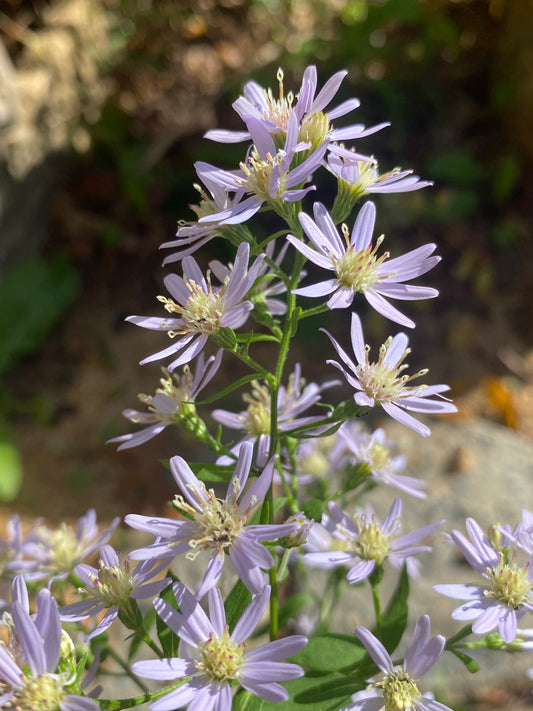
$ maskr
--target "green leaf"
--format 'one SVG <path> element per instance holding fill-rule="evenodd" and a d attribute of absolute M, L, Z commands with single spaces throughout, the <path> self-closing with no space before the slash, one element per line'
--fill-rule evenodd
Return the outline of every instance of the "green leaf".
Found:
<path fill-rule="evenodd" d="M 282 703 L 283 711 L 337 711 L 349 703 L 352 694 L 366 687 L 365 681 L 358 676 L 349 676 L 336 672 L 325 675 L 317 676 L 306 676 L 282 684 L 290 694 L 289 700 Z M 246 711 L 280 711 L 280 703 L 269 702 L 257 700 L 255 704 L 251 703 L 245 707 Z"/>
<path fill-rule="evenodd" d="M 131 643 L 128 652 L 128 661 L 131 661 L 140 647 L 143 641 L 142 637 L 138 634 L 134 634 L 131 640 Z M 143 625 L 145 630 L 150 630 L 156 618 L 159 619 L 156 612 L 155 608 L 151 607 L 148 611 L 143 620 Z"/>
<path fill-rule="evenodd" d="M 374 634 L 378 637 L 390 654 L 396 649 L 403 635 L 407 624 L 408 614 L 409 581 L 406 564 L 404 564 L 396 589 L 381 619 L 381 624 L 378 629 L 372 630 Z"/>
<path fill-rule="evenodd" d="M 11 442 L 6 426 L 0 420 L 0 500 L 7 503 L 13 501 L 16 497 L 21 486 L 23 473 L 22 463 L 17 447 Z"/>
<path fill-rule="evenodd" d="M 268 498 L 265 498 L 262 506 L 255 511 L 249 522 L 250 525 L 263 524 L 268 523 L 270 519 L 270 504 Z M 274 516 L 287 504 L 287 497 L 281 496 L 283 497 L 275 497 L 273 503 L 273 512 Z"/>
<path fill-rule="evenodd" d="M 179 638 L 161 618 L 158 614 L 156 620 L 156 627 L 159 641 L 164 654 L 169 657 L 177 657 L 178 655 Z M 172 583 L 160 593 L 160 597 L 168 603 L 173 608 L 177 610 L 178 608 L 177 602 L 172 587 Z"/>
<path fill-rule="evenodd" d="M 354 670 L 355 666 L 360 664 L 361 660 L 367 656 L 366 649 L 354 635 L 332 634 L 318 635 L 310 638 L 304 649 L 297 653 L 291 660 L 303 666 L 309 671 L 322 673 Z"/>
<path fill-rule="evenodd" d="M 478 663 L 471 657 L 463 652 L 456 649 L 449 649 L 465 666 L 470 673 L 475 673 L 479 671 L 480 667 Z"/>
<path fill-rule="evenodd" d="M 280 705 L 283 711 L 337 711 L 350 702 L 351 694 L 365 687 L 365 683 L 355 677 L 335 673 L 325 676 L 317 677 L 307 676 L 282 684 L 290 694 L 289 700 L 280 704 L 263 700 L 243 690 L 239 691 L 234 699 L 232 707 L 233 711 L 280 711 Z"/>
<path fill-rule="evenodd" d="M 258 697 L 241 687 L 233 699 L 232 711 L 262 711 L 264 701 Z"/>
<path fill-rule="evenodd" d="M 66 257 L 59 255 L 49 261 L 31 260 L 18 264 L 5 275 L 0 286 L 0 303 L 2 307 L 0 311 L 0 372 L 4 371 L 21 357 L 33 353 L 40 345 L 63 312 L 71 305 L 79 290 L 79 275 Z"/>
<path fill-rule="evenodd" d="M 215 482 L 229 482 L 234 473 L 235 467 L 231 465 L 221 465 L 201 463 L 189 463 L 189 465 L 196 477 L 202 481 Z"/>
<path fill-rule="evenodd" d="M 230 631 L 232 631 L 245 609 L 252 600 L 252 594 L 246 587 L 243 582 L 239 579 L 234 586 L 226 599 L 225 603 L 226 621 L 229 627 Z"/>
<path fill-rule="evenodd" d="M 369 479 L 372 475 L 372 471 L 369 464 L 365 462 L 361 463 L 355 464 L 349 464 L 346 468 L 346 479 L 344 485 L 344 491 L 352 491 Z"/>
<path fill-rule="evenodd" d="M 258 379 L 258 373 L 253 373 L 244 376 L 227 387 L 220 391 L 210 398 L 198 401 L 195 401 L 195 405 L 205 405 L 210 404 L 215 401 L 224 397 L 235 390 L 248 383 Z"/>
<path fill-rule="evenodd" d="M 302 311 L 301 307 L 297 307 L 292 314 L 290 326 L 290 334 L 293 338 L 298 329 L 298 325 L 301 315 Z"/>
<path fill-rule="evenodd" d="M 303 506 L 303 511 L 306 517 L 320 523 L 322 518 L 325 502 L 319 499 L 314 498 L 307 501 Z"/>

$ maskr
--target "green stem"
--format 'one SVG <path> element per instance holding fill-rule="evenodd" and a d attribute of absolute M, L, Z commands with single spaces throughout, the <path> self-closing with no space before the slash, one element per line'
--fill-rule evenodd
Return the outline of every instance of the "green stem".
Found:
<path fill-rule="evenodd" d="M 379 628 L 381 625 L 381 612 L 379 594 L 379 590 L 378 586 L 372 586 L 372 593 L 374 605 L 376 620 L 376 624 Z"/>
<path fill-rule="evenodd" d="M 289 349 L 291 337 L 293 336 L 293 323 L 296 307 L 296 297 L 291 290 L 296 286 L 305 258 L 301 254 L 297 253 L 294 264 L 290 282 L 288 287 L 287 310 L 274 376 L 270 381 L 271 400 L 270 413 L 270 445 L 269 456 L 271 457 L 278 453 L 280 439 L 278 429 L 278 394 Z M 279 597 L 276 569 L 272 568 L 269 573 L 271 589 L 270 604 L 270 640 L 276 640 L 278 631 Z M 273 489 L 272 484 L 267 495 L 269 503 L 269 524 L 274 523 Z"/>
<path fill-rule="evenodd" d="M 306 318 L 312 316 L 318 315 L 327 311 L 328 311 L 327 305 L 323 304 L 322 305 L 307 309 L 302 311 L 300 315 L 300 319 Z"/>
<path fill-rule="evenodd" d="M 272 376 L 268 370 L 267 370 L 256 361 L 250 357 L 246 350 L 241 346 L 237 345 L 236 347 L 230 350 L 234 355 L 247 365 L 253 370 L 254 370 L 269 382 L 273 381 L 272 380 Z"/>
<path fill-rule="evenodd" d="M 376 626 L 379 628 L 382 622 L 381 613 L 381 607 L 379 593 L 379 586 L 383 576 L 383 569 L 381 566 L 377 566 L 368 578 L 371 586 L 376 620 Z"/>
<path fill-rule="evenodd" d="M 269 572 L 269 576 L 271 588 L 270 605 L 270 620 L 269 627 L 271 640 L 276 640 L 278 635 L 279 615 L 279 607 L 278 592 L 277 575 L 275 565 Z"/>
<path fill-rule="evenodd" d="M 466 625 L 454 635 L 447 640 L 445 649 L 448 649 L 456 643 L 461 640 L 468 636 L 472 633 L 472 628 L 471 624 Z"/>
<path fill-rule="evenodd" d="M 185 677 L 177 683 L 152 692 L 148 692 L 140 696 L 123 699 L 111 699 L 107 700 L 103 699 L 98 701 L 102 710 L 115 709 L 122 709 L 131 708 L 160 698 L 178 688 L 185 683 L 191 680 L 192 677 Z"/>

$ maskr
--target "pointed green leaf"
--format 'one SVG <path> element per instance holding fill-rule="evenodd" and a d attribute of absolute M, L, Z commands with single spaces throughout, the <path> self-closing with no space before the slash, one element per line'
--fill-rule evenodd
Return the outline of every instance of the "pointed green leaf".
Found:
<path fill-rule="evenodd" d="M 165 656 L 172 657 L 177 657 L 178 655 L 179 638 L 166 624 L 158 614 L 156 617 L 156 627 L 158 638 Z M 160 593 L 160 597 L 168 603 L 172 607 L 177 610 L 178 608 L 177 602 L 172 587 L 172 583 Z"/>
<path fill-rule="evenodd" d="M 390 654 L 396 649 L 403 635 L 407 624 L 408 614 L 409 581 L 406 564 L 404 564 L 396 589 L 385 611 L 382 616 L 381 623 L 378 629 L 373 630 L 374 634 L 378 637 Z"/>
<path fill-rule="evenodd" d="M 202 481 L 213 482 L 229 482 L 234 473 L 235 469 L 234 465 L 222 465 L 203 463 L 199 463 L 191 462 L 189 465 L 194 474 Z"/>
<path fill-rule="evenodd" d="M 7 433 L 3 436 L 0 430 L 0 500 L 4 502 L 8 503 L 14 500 L 19 492 L 22 481 L 23 473 L 22 462 L 18 450 L 8 437 Z"/>
<path fill-rule="evenodd" d="M 230 631 L 232 631 L 245 609 L 252 600 L 252 594 L 246 587 L 243 582 L 239 579 L 234 586 L 225 601 L 224 605 L 226 614 L 226 621 L 229 627 Z"/>
<path fill-rule="evenodd" d="M 303 511 L 306 517 L 315 521 L 319 523 L 321 522 L 324 508 L 326 502 L 319 499 L 314 498 L 307 501 L 303 506 Z"/>
<path fill-rule="evenodd" d="M 198 401 L 195 401 L 195 405 L 205 405 L 210 404 L 215 401 L 224 397 L 235 390 L 248 383 L 258 379 L 258 373 L 253 373 L 244 376 L 239 379 L 220 391 L 210 398 Z"/>
<path fill-rule="evenodd" d="M 344 671 L 351 671 L 367 655 L 366 650 L 360 641 L 354 635 L 332 634 L 318 635 L 310 638 L 306 646 L 292 658 L 293 662 L 300 664 L 310 671 L 322 673 Z"/>
<path fill-rule="evenodd" d="M 264 701 L 258 697 L 241 687 L 240 689 L 233 699 L 232 711 L 262 711 Z"/>

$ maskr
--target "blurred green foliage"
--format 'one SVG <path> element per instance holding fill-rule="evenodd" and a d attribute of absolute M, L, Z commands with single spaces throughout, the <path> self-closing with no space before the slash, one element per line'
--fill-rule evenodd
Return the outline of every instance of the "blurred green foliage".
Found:
<path fill-rule="evenodd" d="M 53 258 L 47 261 L 34 260 L 22 262 L 13 267 L 4 277 L 0 285 L 0 342 L 2 346 L 0 350 L 0 374 L 4 372 L 19 359 L 37 351 L 55 324 L 73 302 L 78 293 L 80 285 L 79 275 L 69 260 L 64 255 L 58 254 Z"/>

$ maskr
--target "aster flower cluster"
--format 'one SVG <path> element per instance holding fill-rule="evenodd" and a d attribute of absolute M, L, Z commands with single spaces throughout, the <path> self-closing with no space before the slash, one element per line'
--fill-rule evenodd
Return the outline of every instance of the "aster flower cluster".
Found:
<path fill-rule="evenodd" d="M 476 634 L 484 634 L 496 629 L 504 642 L 511 643 L 517 638 L 518 624 L 526 614 L 533 612 L 533 532 L 531 511 L 524 511 L 523 519 L 515 528 L 495 526 L 485 534 L 476 520 L 469 518 L 466 522 L 467 537 L 458 530 L 450 532 L 450 538 L 464 556 L 469 565 L 481 576 L 479 584 L 462 584 L 448 583 L 435 585 L 435 590 L 447 596 L 466 601 L 452 612 L 453 619 L 468 621 L 473 620 L 472 631 Z"/>
<path fill-rule="evenodd" d="M 15 515 L 0 546 L 4 615 L 0 646 L 0 704 L 14 711 L 92 711 L 149 704 L 149 710 L 257 711 L 271 702 L 292 709 L 326 699 L 328 711 L 450 711 L 420 684 L 446 649 L 470 665 L 469 646 L 530 650 L 532 630 L 517 626 L 533 608 L 533 514 L 525 512 L 518 526 L 494 525 L 486 535 L 472 518 L 467 521 L 468 538 L 457 530 L 448 535 L 480 577 L 478 583 L 436 585 L 437 592 L 465 601 L 451 616 L 470 623 L 454 637 L 431 636 L 429 615 L 418 618 L 402 659 L 391 658 L 408 627 L 408 586 L 419 577 L 442 520 L 415 529 L 403 528 L 403 501 L 397 494 L 387 510 L 387 486 L 421 504 L 427 485 L 407 473 L 408 462 L 387 434 L 386 424 L 373 429 L 370 415 L 387 416 L 426 438 L 431 433 L 425 417 L 456 412 L 445 384 L 420 384 L 428 370 L 408 374 L 409 338 L 402 330 L 415 328 L 413 301 L 436 298 L 435 288 L 419 283 L 440 261 L 435 243 L 418 245 L 402 253 L 377 233 L 380 206 L 365 197 L 424 189 L 432 184 L 401 168 L 382 172 L 373 154 L 372 137 L 389 125 L 336 124 L 360 106 L 357 98 L 335 101 L 347 72 L 336 72 L 320 89 L 316 67 L 309 66 L 296 93 L 285 90 L 282 70 L 277 93 L 250 80 L 233 106 L 243 125 L 240 131 L 210 130 L 205 138 L 224 144 L 245 144 L 239 164 L 220 166 L 196 162 L 200 203 L 191 207 L 196 219 L 179 222 L 176 239 L 164 243 L 166 274 L 157 315 L 130 315 L 128 323 L 156 332 L 157 343 L 141 364 L 163 361 L 163 375 L 152 393 L 138 396 L 146 409 L 125 409 L 124 418 L 141 428 L 109 440 L 130 451 L 165 431 L 185 433 L 167 464 L 175 490 L 168 511 L 129 512 L 123 521 L 136 542 L 128 553 L 119 552 L 109 542 L 119 519 L 100 530 L 92 509 L 74 527 L 64 524 L 54 530 L 38 520 L 26 532 Z M 109 671 L 110 660 L 140 688 L 139 697 L 98 700 L 107 689 L 98 686 L 86 691 L 99 670 Z M 332 611 L 343 590 L 354 598 L 359 623 L 353 637 L 331 630 Z M 303 321 L 333 312 L 340 319 L 317 329 L 311 345 L 292 360 L 291 343 Z M 376 349 L 365 342 L 362 306 L 372 308 L 395 331 Z M 227 262 L 212 259 L 204 271 L 194 253 L 215 241 L 226 243 L 234 257 Z M 331 207 L 315 197 L 319 172 L 337 188 Z M 186 436 L 209 451 L 202 463 L 186 460 Z M 264 237 L 263 212 L 280 223 L 276 233 Z M 386 490 L 372 507 L 364 497 L 376 486 Z M 128 637 L 114 650 L 110 627 Z M 366 592 L 371 595 L 371 620 L 359 601 Z M 482 643 L 469 641 L 470 635 L 484 635 Z M 313 367 L 305 350 L 320 360 Z"/>

